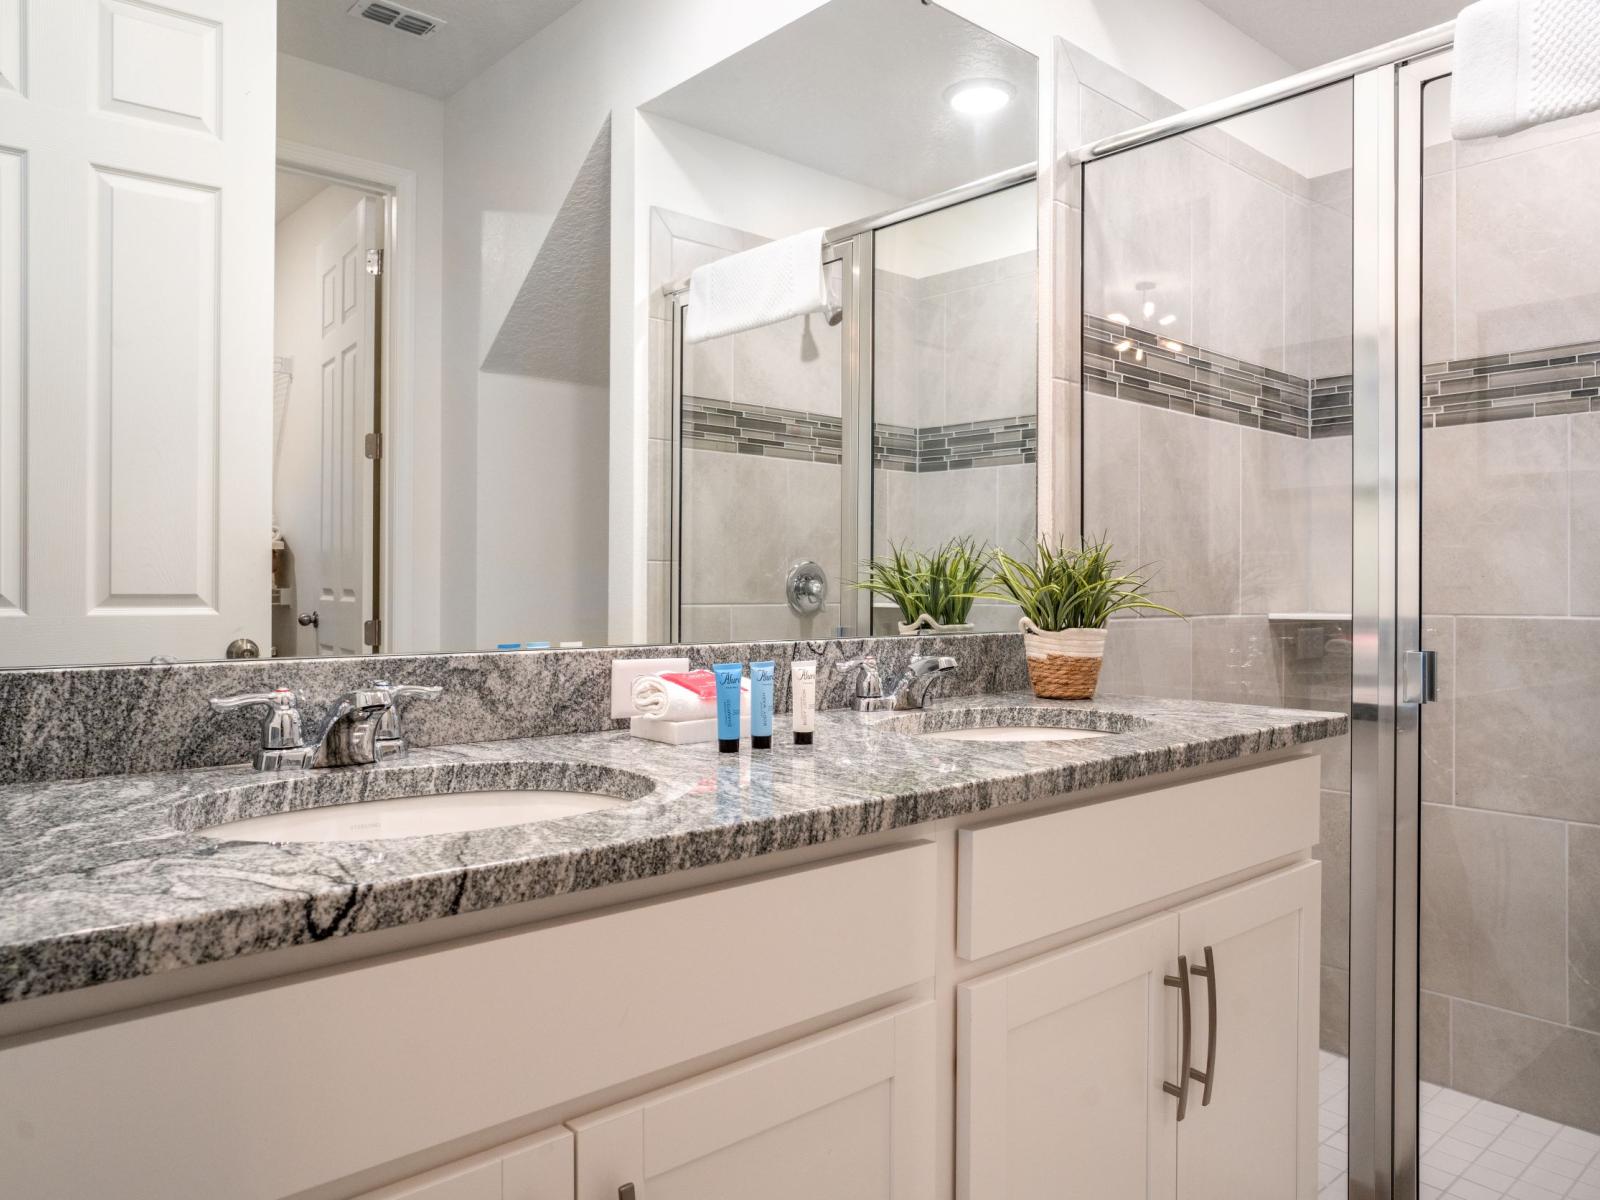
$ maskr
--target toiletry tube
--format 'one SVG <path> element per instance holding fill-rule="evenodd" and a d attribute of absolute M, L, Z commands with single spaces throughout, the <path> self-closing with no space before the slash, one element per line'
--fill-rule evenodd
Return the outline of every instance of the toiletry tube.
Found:
<path fill-rule="evenodd" d="M 774 702 L 774 676 L 775 664 L 771 661 L 758 661 L 750 663 L 751 691 L 751 744 L 753 749 L 770 749 L 772 744 L 772 733 Z"/>
<path fill-rule="evenodd" d="M 816 661 L 799 661 L 791 663 L 790 671 L 791 683 L 791 705 L 794 745 L 811 745 L 813 742 L 815 715 Z"/>
<path fill-rule="evenodd" d="M 739 663 L 714 664 L 717 695 L 717 731 L 719 750 L 726 753 L 737 753 L 740 745 L 740 725 L 743 665 Z"/>

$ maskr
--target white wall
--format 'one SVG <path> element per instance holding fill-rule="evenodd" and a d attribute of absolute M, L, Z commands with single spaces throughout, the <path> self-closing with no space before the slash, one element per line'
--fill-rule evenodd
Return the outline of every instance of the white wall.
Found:
<path fill-rule="evenodd" d="M 440 647 L 441 433 L 441 336 L 444 107 L 435 99 L 282 54 L 278 56 L 278 140 L 304 144 L 415 173 L 415 212 L 401 215 L 403 245 L 388 247 L 390 257 L 405 253 L 406 223 L 410 224 L 413 290 L 408 348 L 390 347 L 409 356 L 409 377 L 393 381 L 388 445 L 400 487 L 393 488 L 386 507 L 393 525 L 393 594 L 385 640 L 388 650 L 425 651 Z M 391 330 L 403 326 L 404 313 L 391 311 Z"/>
<path fill-rule="evenodd" d="M 648 246 L 649 209 L 659 207 L 773 239 L 816 227 L 829 227 L 903 206 L 911 197 L 891 195 L 659 116 L 641 113 L 636 126 L 635 179 L 635 220 L 642 251 Z"/>
<path fill-rule="evenodd" d="M 478 641 L 485 647 L 516 641 L 581 641 L 587 644 L 606 644 L 606 561 L 608 488 L 603 466 L 607 455 L 607 392 L 604 387 L 481 372 L 478 378 L 479 491 L 476 628 Z"/>
<path fill-rule="evenodd" d="M 362 198 L 359 192 L 331 185 L 276 225 L 275 255 L 274 356 L 292 358 L 293 379 L 284 422 L 281 453 L 273 478 L 274 513 L 294 562 L 292 609 L 272 614 L 275 654 L 316 656 L 316 629 L 302 629 L 292 621 L 294 614 L 316 607 L 316 591 L 311 587 L 319 551 L 321 510 L 320 289 L 318 274 L 318 246 Z"/>

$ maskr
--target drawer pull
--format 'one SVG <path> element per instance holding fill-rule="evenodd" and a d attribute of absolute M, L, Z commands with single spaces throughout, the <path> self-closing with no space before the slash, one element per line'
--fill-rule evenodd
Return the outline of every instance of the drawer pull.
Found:
<path fill-rule="evenodd" d="M 1190 1080 L 1194 1073 L 1191 1067 L 1191 1008 L 1190 971 L 1186 956 L 1180 955 L 1178 959 L 1178 974 L 1164 977 L 1165 986 L 1178 988 L 1180 999 L 1180 1042 L 1178 1083 L 1163 1081 L 1164 1092 L 1177 1098 L 1177 1110 L 1176 1119 L 1180 1122 L 1185 1118 Z"/>
<path fill-rule="evenodd" d="M 622 1185 L 618 1190 L 618 1200 L 636 1200 L 636 1194 L 634 1184 L 630 1182 Z"/>
<path fill-rule="evenodd" d="M 1204 966 L 1191 967 L 1191 974 L 1205 978 L 1207 982 L 1208 1011 L 1207 1015 L 1208 1039 L 1205 1070 L 1190 1069 L 1191 1078 L 1203 1084 L 1202 1107 L 1210 1105 L 1213 1090 L 1217 1043 L 1217 989 L 1213 947 L 1207 944 L 1204 948 Z"/>

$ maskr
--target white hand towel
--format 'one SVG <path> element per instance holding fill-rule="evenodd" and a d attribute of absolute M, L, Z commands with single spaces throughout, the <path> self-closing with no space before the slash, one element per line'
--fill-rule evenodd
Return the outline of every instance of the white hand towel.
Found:
<path fill-rule="evenodd" d="M 658 675 L 645 675 L 633 682 L 632 695 L 635 709 L 638 714 L 668 721 L 716 719 L 715 685 L 697 690 Z M 741 707 L 748 708 L 749 679 L 745 678 L 741 682 Z M 711 672 L 696 673 L 711 679 Z"/>
<path fill-rule="evenodd" d="M 795 316 L 825 311 L 830 306 L 822 259 L 824 230 L 815 229 L 767 243 L 698 268 L 691 273 L 684 339 L 691 343 L 772 324 Z"/>
<path fill-rule="evenodd" d="M 1538 124 L 1600 109 L 1600 4 L 1592 0 L 1478 0 L 1463 10 L 1455 23 L 1454 77 L 1452 87 L 1452 135 L 1458 139 L 1504 136 Z"/>

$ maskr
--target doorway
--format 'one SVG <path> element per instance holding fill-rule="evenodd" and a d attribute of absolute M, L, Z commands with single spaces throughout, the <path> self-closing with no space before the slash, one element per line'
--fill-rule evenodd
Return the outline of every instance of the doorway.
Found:
<path fill-rule="evenodd" d="M 276 183 L 276 212 L 272 490 L 272 658 L 371 654 L 381 649 L 383 388 L 383 331 L 385 233 L 392 197 L 370 188 L 280 165 Z"/>

